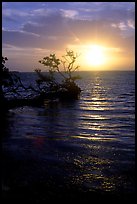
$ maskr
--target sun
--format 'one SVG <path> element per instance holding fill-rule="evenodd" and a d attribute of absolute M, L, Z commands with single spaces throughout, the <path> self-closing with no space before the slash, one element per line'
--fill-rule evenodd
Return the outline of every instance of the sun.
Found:
<path fill-rule="evenodd" d="M 103 46 L 97 45 L 90 45 L 85 52 L 85 59 L 88 65 L 95 66 L 97 67 L 105 64 L 106 63 L 105 48 Z"/>

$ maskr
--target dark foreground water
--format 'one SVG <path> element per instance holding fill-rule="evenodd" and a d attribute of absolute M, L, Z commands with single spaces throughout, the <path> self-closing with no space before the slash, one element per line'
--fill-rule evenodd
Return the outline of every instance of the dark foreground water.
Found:
<path fill-rule="evenodd" d="M 70 102 L 65 102 L 55 101 L 51 103 L 47 102 L 41 107 L 21 107 L 12 109 L 1 118 L 2 153 L 3 157 L 2 170 L 2 181 L 3 197 L 4 201 L 29 201 L 32 203 L 39 203 L 61 199 L 81 201 L 97 200 L 110 197 L 123 199 L 133 198 L 135 194 L 135 102 L 135 72 L 81 72 L 82 78 L 78 83 L 82 90 L 81 96 L 79 100 Z M 23 77 L 30 82 L 33 74 L 22 74 Z"/>

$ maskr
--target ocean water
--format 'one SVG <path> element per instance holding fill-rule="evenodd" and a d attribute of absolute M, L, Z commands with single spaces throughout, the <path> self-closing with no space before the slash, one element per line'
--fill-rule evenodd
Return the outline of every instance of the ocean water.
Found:
<path fill-rule="evenodd" d="M 1 130 L 2 138 L 3 164 L 3 189 L 5 197 L 8 197 L 11 193 L 16 194 L 23 191 L 18 189 L 29 189 L 30 197 L 36 193 L 44 198 L 62 195 L 62 191 L 66 195 L 73 190 L 80 192 L 94 192 L 130 195 L 135 193 L 135 71 L 119 71 L 117 72 L 78 72 L 83 77 L 77 82 L 82 90 L 81 95 L 79 100 L 66 102 L 56 101 L 50 102 L 46 101 L 41 107 L 34 107 L 28 106 L 11 109 L 3 118 Z M 34 73 L 20 73 L 22 78 L 26 84 L 32 83 L 35 78 Z"/>

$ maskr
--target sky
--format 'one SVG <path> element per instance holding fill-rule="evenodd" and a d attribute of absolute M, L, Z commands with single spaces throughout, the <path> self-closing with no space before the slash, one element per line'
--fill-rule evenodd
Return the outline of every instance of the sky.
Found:
<path fill-rule="evenodd" d="M 50 54 L 55 53 L 58 58 L 65 54 L 66 50 L 72 50 L 78 54 L 77 63 L 80 67 L 79 70 L 135 70 L 135 2 L 2 2 L 2 55 L 8 57 L 7 65 L 10 70 L 19 71 L 32 71 L 38 68 L 45 69 L 38 61 Z"/>

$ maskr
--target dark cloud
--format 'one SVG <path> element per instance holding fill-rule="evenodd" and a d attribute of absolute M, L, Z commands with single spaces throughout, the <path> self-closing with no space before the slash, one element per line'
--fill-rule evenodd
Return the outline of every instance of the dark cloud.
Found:
<path fill-rule="evenodd" d="M 27 23 L 23 26 L 23 30 L 28 32 L 32 32 L 37 34 L 51 36 L 65 36 L 69 34 L 67 30 L 66 23 L 66 19 L 62 17 L 63 16 L 59 13 L 60 14 L 55 14 L 48 16 L 39 16 L 39 17 L 35 19 L 35 22 L 31 22 Z"/>
<path fill-rule="evenodd" d="M 84 44 L 93 42 L 97 42 L 106 45 L 110 45 L 113 47 L 117 47 L 125 50 L 125 54 L 132 55 L 134 52 L 134 35 L 135 37 L 134 28 L 135 17 L 134 8 L 134 4 L 128 4 L 120 2 L 89 2 L 67 2 L 67 5 L 70 5 L 69 9 L 55 9 L 40 7 L 40 5 L 37 9 L 34 5 L 34 9 L 22 10 L 22 12 L 19 12 L 19 5 L 17 4 L 18 11 L 14 12 L 16 8 L 14 9 L 9 8 L 5 13 L 5 15 L 3 11 L 3 24 L 2 41 L 4 45 L 2 49 L 10 50 L 11 53 L 12 45 L 16 53 L 15 47 L 24 48 L 22 49 L 29 48 L 35 49 L 35 48 L 51 50 L 56 50 L 61 51 L 66 49 L 69 44 L 73 45 Z M 5 29 L 4 25 L 7 25 L 7 29 Z M 5 22 L 10 23 L 6 24 Z"/>
<path fill-rule="evenodd" d="M 3 44 L 7 44 L 12 45 L 17 47 L 26 48 L 35 48 L 50 49 L 48 50 L 54 49 L 58 49 L 60 50 L 65 48 L 66 47 L 66 43 L 73 43 L 74 41 L 75 40 L 71 37 L 59 36 L 61 37 L 51 36 L 53 35 L 45 36 L 37 35 L 35 34 L 23 31 L 7 31 L 3 30 L 2 35 L 3 36 L 2 39 Z"/>
<path fill-rule="evenodd" d="M 65 36 L 70 36 L 74 33 L 77 36 L 82 36 L 86 38 L 93 36 L 93 35 L 101 32 L 101 28 L 108 36 L 112 31 L 113 33 L 120 32 L 120 27 L 116 26 L 115 27 L 115 28 L 110 25 L 114 24 L 118 24 L 122 22 L 123 23 L 127 26 L 127 31 L 131 30 L 127 23 L 129 20 L 133 22 L 134 22 L 134 14 L 128 10 L 123 10 L 110 8 L 106 10 L 103 9 L 99 12 L 97 12 L 98 19 L 93 19 L 92 16 L 94 12 L 88 12 L 89 18 L 91 15 L 91 19 L 81 19 L 77 18 L 71 19 L 62 15 L 63 14 L 59 11 L 54 13 L 49 13 L 49 15 L 45 16 L 37 16 L 35 19 L 35 23 L 34 21 L 24 24 L 23 29 L 24 31 L 31 32 L 42 35 Z M 126 28 L 125 30 L 125 35 L 126 33 Z M 106 29 L 107 33 L 105 31 Z"/>
<path fill-rule="evenodd" d="M 2 37 L 2 39 L 3 43 L 4 43 L 16 46 L 23 47 L 31 47 L 29 46 L 35 47 L 36 44 L 40 41 L 40 38 L 37 36 L 33 34 L 28 33 L 19 31 L 12 31 L 8 30 L 10 31 L 3 30 Z M 34 44 L 35 41 L 35 45 Z"/>
<path fill-rule="evenodd" d="M 3 43 L 9 44 L 20 47 L 29 48 L 29 47 L 34 48 L 58 49 L 66 48 L 67 44 L 87 43 L 91 41 L 102 41 L 105 43 L 110 43 L 115 45 L 113 46 L 123 46 L 128 44 L 129 48 L 132 44 L 128 43 L 128 37 L 126 42 L 122 39 L 126 38 L 122 34 L 120 25 L 116 25 L 117 21 L 113 21 L 113 27 L 112 22 L 108 21 L 100 20 L 90 20 L 70 19 L 65 17 L 59 12 L 58 14 L 57 11 L 54 15 L 42 16 L 38 16 L 35 20 L 35 22 L 31 22 L 25 23 L 23 27 L 22 26 L 22 31 L 3 31 Z M 130 29 L 127 27 L 128 31 Z"/>
<path fill-rule="evenodd" d="M 89 41 L 89 40 L 102 38 L 110 40 L 116 38 L 117 40 L 119 36 L 120 40 L 121 38 L 120 34 L 128 33 L 134 29 L 127 25 L 127 21 L 134 22 L 134 17 L 133 13 L 128 10 L 125 10 L 117 8 L 112 8 L 107 3 L 105 7 L 101 8 L 99 13 L 97 12 L 98 16 L 97 20 L 93 19 L 89 20 L 75 19 L 71 19 L 63 15 L 62 11 L 58 11 L 54 12 L 45 10 L 46 14 L 42 8 L 42 14 L 39 9 L 33 13 L 39 14 L 37 16 L 33 16 L 32 20 L 26 23 L 22 27 L 22 31 L 4 31 L 3 36 L 3 42 L 6 43 L 23 47 L 40 47 L 44 49 L 45 45 L 49 48 L 56 47 L 56 46 L 61 48 L 63 44 L 68 44 L 72 39 L 73 44 L 76 38 L 77 38 L 83 41 Z M 125 26 L 123 33 L 121 33 L 122 25 Z M 38 35 L 32 35 L 36 33 Z M 105 5 L 101 3 L 100 5 Z M 68 13 L 72 11 L 70 10 Z M 88 14 L 90 16 L 89 11 Z M 107 7 L 107 13 L 106 9 Z M 91 14 L 92 17 L 92 11 Z M 59 46 L 56 45 L 59 44 Z"/>

